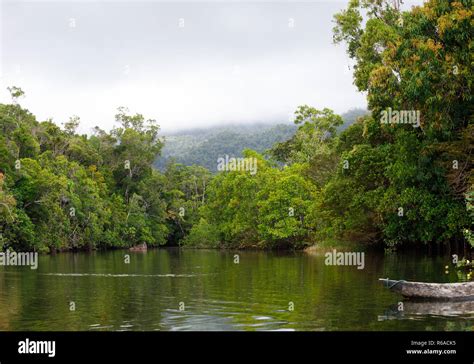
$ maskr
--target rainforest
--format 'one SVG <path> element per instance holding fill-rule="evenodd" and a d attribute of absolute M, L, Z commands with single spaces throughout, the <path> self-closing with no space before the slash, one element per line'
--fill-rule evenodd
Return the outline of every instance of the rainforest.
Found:
<path fill-rule="evenodd" d="M 256 161 L 255 173 L 245 169 L 214 172 L 200 165 L 187 166 L 170 160 L 162 171 L 153 168 L 166 140 L 160 137 L 160 127 L 156 121 L 122 107 L 115 112 L 116 127 L 107 131 L 96 127 L 91 134 L 77 134 L 80 117 L 75 116 L 59 125 L 50 120 L 40 121 L 20 104 L 25 92 L 19 87 L 10 86 L 11 104 L 0 104 L 0 249 L 52 253 L 59 251 L 96 250 L 132 247 L 136 245 L 222 248 L 301 249 L 323 242 L 344 242 L 348 244 L 372 244 L 390 249 L 406 246 L 473 246 L 474 189 L 473 160 L 474 125 L 472 115 L 473 60 L 472 7 L 468 1 L 429 1 L 404 12 L 377 1 L 351 0 L 346 9 L 334 15 L 333 41 L 346 45 L 348 55 L 355 63 L 353 76 L 356 87 L 367 95 L 369 111 L 343 130 L 343 118 L 327 108 L 301 104 L 294 112 L 295 133 L 262 152 L 246 149 L 241 154 Z M 419 128 L 407 123 L 386 123 L 380 117 L 388 109 L 417 114 Z M 212 155 L 216 168 L 225 155 Z"/>

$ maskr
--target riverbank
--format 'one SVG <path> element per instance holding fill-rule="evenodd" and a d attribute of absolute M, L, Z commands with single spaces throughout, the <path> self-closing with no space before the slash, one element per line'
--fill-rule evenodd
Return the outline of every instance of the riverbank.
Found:
<path fill-rule="evenodd" d="M 368 251 L 383 252 L 390 254 L 405 253 L 425 253 L 429 255 L 451 255 L 456 254 L 460 261 L 463 259 L 474 260 L 474 249 L 470 247 L 467 243 L 463 244 L 457 243 L 443 245 L 435 244 L 431 244 L 404 246 L 402 245 L 392 249 L 386 248 L 384 242 L 374 243 L 365 243 L 343 240 L 326 240 L 307 246 L 303 246 L 269 247 L 256 245 L 246 246 L 248 245 L 226 246 L 224 245 L 212 246 L 205 243 L 196 246 L 180 245 L 147 245 L 141 244 L 130 247 L 116 246 L 105 248 L 95 248 L 59 249 L 52 250 L 48 252 L 44 251 L 37 252 L 43 255 L 54 255 L 62 253 L 98 252 L 119 251 L 138 252 L 143 253 L 149 250 L 166 249 L 201 250 L 231 251 L 280 252 L 302 252 L 307 254 L 318 255 L 335 250 L 342 252 L 357 251 L 370 252 Z"/>

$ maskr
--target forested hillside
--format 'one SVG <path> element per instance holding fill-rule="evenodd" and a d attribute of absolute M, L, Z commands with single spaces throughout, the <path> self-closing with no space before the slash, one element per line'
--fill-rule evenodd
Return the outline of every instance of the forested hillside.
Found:
<path fill-rule="evenodd" d="M 255 123 L 257 124 L 230 125 L 185 131 L 165 136 L 163 149 L 160 156 L 154 164 L 158 168 L 163 171 L 167 164 L 171 161 L 189 166 L 194 165 L 200 165 L 216 173 L 217 158 L 227 155 L 240 158 L 244 149 L 251 149 L 263 153 L 268 150 L 276 143 L 285 141 L 291 138 L 297 130 L 297 126 L 291 123 L 283 124 L 269 124 Z M 367 110 L 355 108 L 341 115 L 344 121 L 339 130 L 343 130 L 355 122 L 357 118 L 368 113 Z"/>
<path fill-rule="evenodd" d="M 272 126 L 264 124 L 254 124 L 246 126 L 229 126 L 197 130 L 186 132 L 182 132 L 177 135 L 172 135 L 164 137 L 164 146 L 161 156 L 154 165 L 162 171 L 170 160 L 189 166 L 193 164 L 203 166 L 213 172 L 216 172 L 217 160 L 217 156 L 231 155 L 232 156 L 241 156 L 243 150 L 247 148 L 262 152 L 270 148 L 274 143 L 283 141 L 291 138 L 297 128 L 292 124 L 281 124 Z"/>

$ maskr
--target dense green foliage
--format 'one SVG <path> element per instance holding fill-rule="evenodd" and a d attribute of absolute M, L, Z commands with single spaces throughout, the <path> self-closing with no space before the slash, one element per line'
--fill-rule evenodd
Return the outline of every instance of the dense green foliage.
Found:
<path fill-rule="evenodd" d="M 355 60 L 354 81 L 359 90 L 367 93 L 370 113 L 349 122 L 329 109 L 319 110 L 306 104 L 296 109 L 294 131 L 282 126 L 268 129 L 266 133 L 245 137 L 254 150 L 244 149 L 242 164 L 234 160 L 214 176 L 206 167 L 217 170 L 217 160 L 226 154 L 238 158 L 244 145 L 242 133 L 220 132 L 198 144 L 183 145 L 186 163 L 201 163 L 205 166 L 168 163 L 162 172 L 151 168 L 163 147 L 155 120 L 145 120 L 141 114 L 130 115 L 121 107 L 116 116 L 118 127 L 107 133 L 97 128 L 91 137 L 75 134 L 79 119 L 74 117 L 61 128 L 50 121 L 39 122 L 16 102 L 23 92 L 16 88 L 9 89 L 15 101 L 10 105 L 0 105 L 0 195 L 0 243 L 4 248 L 48 250 L 123 247 L 145 242 L 150 245 L 177 244 L 198 247 L 227 247 L 300 248 L 318 241 L 338 239 L 362 242 L 381 242 L 390 247 L 406 244 L 448 243 L 465 239 L 473 244 L 473 199 L 474 187 L 473 162 L 474 126 L 472 118 L 473 12 L 467 1 L 431 1 L 404 13 L 379 0 L 351 0 L 347 9 L 335 16 L 334 41 L 347 43 L 349 56 Z M 417 123 L 400 123 L 398 117 L 386 123 L 381 115 L 387 110 L 413 110 Z M 252 160 L 256 163 L 256 170 L 249 169 Z"/>
<path fill-rule="evenodd" d="M 472 120 L 472 11 L 467 2 L 432 1 L 406 12 L 400 12 L 388 2 L 369 0 L 352 0 L 346 10 L 335 16 L 334 41 L 347 43 L 349 56 L 356 61 L 354 76 L 356 86 L 367 94 L 371 114 L 340 132 L 341 118 L 328 109 L 318 110 L 308 106 L 297 108 L 295 122 L 299 127 L 293 138 L 272 147 L 274 160 L 288 164 L 286 168 L 272 168 L 262 161 L 257 177 L 234 172 L 216 178 L 211 185 L 208 204 L 203 209 L 203 225 L 216 227 L 220 241 L 227 245 L 297 246 L 309 240 L 342 239 L 353 241 L 383 241 L 388 247 L 401 244 L 442 243 L 463 239 L 463 233 L 472 242 L 473 139 L 474 127 Z M 420 114 L 419 127 L 400 123 L 382 123 L 381 114 L 388 108 L 395 110 L 413 110 Z M 199 225 L 191 231 L 189 242 L 194 243 L 193 233 L 201 230 Z M 289 217 L 287 211 L 295 206 L 297 213 Z"/>
<path fill-rule="evenodd" d="M 75 131 L 79 122 L 78 118 L 73 118 L 61 129 L 50 121 L 38 122 L 33 115 L 16 103 L 17 96 L 12 92 L 15 102 L 10 105 L 0 105 L 0 164 L 2 171 L 0 175 L 0 223 L 1 243 L 4 248 L 27 249 L 46 251 L 69 249 L 88 249 L 112 247 L 125 247 L 145 242 L 150 245 L 160 245 L 175 242 L 186 233 L 202 200 L 203 189 L 210 174 L 204 168 L 173 165 L 163 175 L 153 169 L 152 164 L 162 145 L 158 138 L 158 127 L 154 120 L 145 120 L 141 114 L 128 115 L 126 109 L 120 108 L 115 118 L 119 126 L 108 133 L 97 128 L 91 137 L 77 135 Z M 187 214 L 191 217 L 185 224 L 182 220 Z"/>
<path fill-rule="evenodd" d="M 205 237 L 204 232 L 208 232 L 211 237 L 212 246 L 219 242 L 225 246 L 236 247 L 273 247 L 277 246 L 292 247 L 298 247 L 309 243 L 311 229 L 310 220 L 306 218 L 309 212 L 314 199 L 314 186 L 302 174 L 301 166 L 297 164 L 280 169 L 273 166 L 260 155 L 253 151 L 247 150 L 244 154 L 246 158 L 256 158 L 258 165 L 258 172 L 254 175 L 246 171 L 233 171 L 219 174 L 212 180 L 208 190 L 207 202 L 201 209 L 202 218 L 198 224 L 194 226 L 185 241 L 186 245 L 201 246 Z"/>
<path fill-rule="evenodd" d="M 382 2 L 369 0 L 355 1 L 350 2 L 347 10 L 336 15 L 335 41 L 347 41 L 349 54 L 356 62 L 354 77 L 358 89 L 367 92 L 372 116 L 362 123 L 361 140 L 341 151 L 351 167 L 345 171 L 338 170 L 339 176 L 327 186 L 329 194 L 353 191 L 343 204 L 336 203 L 329 210 L 338 215 L 342 206 L 346 207 L 345 218 L 340 224 L 328 223 L 331 228 L 358 233 L 363 225 L 375 227 L 374 236 L 379 236 L 389 243 L 444 241 L 458 237 L 461 229 L 473 223 L 466 214 L 465 195 L 473 188 L 472 157 L 474 126 L 472 122 L 472 58 L 473 50 L 472 29 L 473 21 L 471 3 L 467 1 L 428 1 L 424 5 L 403 13 Z M 381 111 L 389 108 L 401 110 L 419 110 L 421 117 L 419 128 L 401 124 L 389 125 L 380 123 Z M 362 9 L 367 13 L 368 20 L 362 25 Z M 403 217 L 395 212 L 403 207 Z"/>

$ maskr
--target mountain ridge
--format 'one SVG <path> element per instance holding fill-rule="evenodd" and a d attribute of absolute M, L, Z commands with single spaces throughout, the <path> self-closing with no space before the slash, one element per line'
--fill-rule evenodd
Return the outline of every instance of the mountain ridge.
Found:
<path fill-rule="evenodd" d="M 272 124 L 261 122 L 250 124 L 228 124 L 220 126 L 211 126 L 207 128 L 199 128 L 183 130 L 168 134 L 163 137 L 164 145 L 161 154 L 154 163 L 155 168 L 165 170 L 167 164 L 172 161 L 186 165 L 199 165 L 205 167 L 213 172 L 217 172 L 217 157 L 227 155 L 240 158 L 243 149 L 252 149 L 261 153 L 271 148 L 275 143 L 285 141 L 291 138 L 299 126 L 289 122 Z M 341 115 L 345 122 L 339 130 L 344 130 L 360 116 L 366 114 L 368 110 L 356 108 Z"/>

